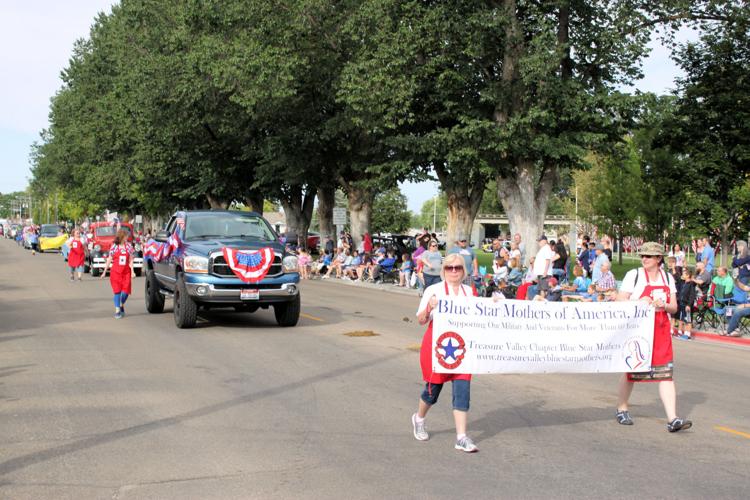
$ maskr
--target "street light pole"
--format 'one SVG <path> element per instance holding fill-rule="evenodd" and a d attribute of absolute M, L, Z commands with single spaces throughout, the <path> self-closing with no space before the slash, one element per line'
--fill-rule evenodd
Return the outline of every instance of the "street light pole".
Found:
<path fill-rule="evenodd" d="M 433 220 L 433 232 L 436 233 L 437 233 L 436 226 L 436 215 L 437 195 L 435 195 L 434 197 L 434 201 Z"/>

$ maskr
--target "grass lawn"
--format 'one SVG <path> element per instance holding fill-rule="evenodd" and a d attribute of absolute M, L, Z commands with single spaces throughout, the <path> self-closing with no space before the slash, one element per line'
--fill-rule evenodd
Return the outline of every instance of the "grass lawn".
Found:
<path fill-rule="evenodd" d="M 612 266 L 612 271 L 617 280 L 622 280 L 627 272 L 630 270 L 640 266 L 640 258 L 636 256 L 632 256 L 623 254 L 623 264 L 617 264 L 618 258 L 617 254 L 613 254 L 613 258 L 614 262 Z M 476 252 L 479 266 L 485 266 L 490 274 L 492 267 L 492 254 L 484 252 L 480 250 Z"/>

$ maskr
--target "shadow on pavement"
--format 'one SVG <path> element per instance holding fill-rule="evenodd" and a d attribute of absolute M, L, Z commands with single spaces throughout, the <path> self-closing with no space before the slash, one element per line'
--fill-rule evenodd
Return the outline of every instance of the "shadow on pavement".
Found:
<path fill-rule="evenodd" d="M 165 428 L 239 406 L 255 402 L 278 395 L 285 392 L 345 375 L 391 361 L 408 353 L 402 353 L 378 358 L 353 365 L 332 370 L 300 380 L 248 394 L 222 402 L 202 407 L 188 412 L 117 430 L 78 440 L 71 443 L 24 455 L 0 462 L 0 475 L 8 474 L 27 467 L 72 453 Z"/>
<path fill-rule="evenodd" d="M 0 378 L 27 371 L 27 369 L 31 367 L 36 366 L 35 364 L 27 364 L 23 365 L 16 365 L 12 366 L 0 367 Z"/>

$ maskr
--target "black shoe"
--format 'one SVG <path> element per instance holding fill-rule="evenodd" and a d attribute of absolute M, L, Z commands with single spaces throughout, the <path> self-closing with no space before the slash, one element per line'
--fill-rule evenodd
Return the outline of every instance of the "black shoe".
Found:
<path fill-rule="evenodd" d="M 686 430 L 693 426 L 691 420 L 684 420 L 680 418 L 676 418 L 666 425 L 669 432 L 677 432 L 681 430 Z"/>
<path fill-rule="evenodd" d="M 622 410 L 624 411 L 617 411 L 616 413 L 616 417 L 619 424 L 624 425 L 633 425 L 634 423 L 633 419 L 632 418 L 627 410 Z"/>

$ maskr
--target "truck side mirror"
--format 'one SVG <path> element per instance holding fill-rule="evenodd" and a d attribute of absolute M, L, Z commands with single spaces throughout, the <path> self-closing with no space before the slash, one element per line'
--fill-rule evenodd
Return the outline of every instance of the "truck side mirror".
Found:
<path fill-rule="evenodd" d="M 163 230 L 158 232 L 157 232 L 154 238 L 156 242 L 167 242 L 170 235 L 169 231 Z"/>

